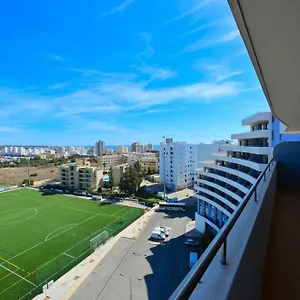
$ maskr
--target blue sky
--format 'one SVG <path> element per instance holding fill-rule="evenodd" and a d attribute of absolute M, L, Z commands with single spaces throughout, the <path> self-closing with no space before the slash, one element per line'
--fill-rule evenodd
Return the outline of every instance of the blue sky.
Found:
<path fill-rule="evenodd" d="M 109 144 L 127 144 L 133 141 L 158 143 L 164 135 L 171 136 L 176 140 L 185 140 L 191 142 L 209 142 L 213 140 L 230 138 L 230 134 L 249 129 L 241 127 L 241 119 L 256 112 L 269 110 L 266 101 L 226 0 L 119 0 L 101 1 L 97 0 L 83 1 L 76 0 L 24 1 L 3 1 L 0 13 L 0 144 L 89 145 L 100 139 Z"/>

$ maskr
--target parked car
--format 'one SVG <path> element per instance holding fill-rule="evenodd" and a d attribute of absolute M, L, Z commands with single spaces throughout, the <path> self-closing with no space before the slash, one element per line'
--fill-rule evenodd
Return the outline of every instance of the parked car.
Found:
<path fill-rule="evenodd" d="M 154 230 L 155 232 L 159 231 L 163 233 L 166 237 L 169 236 L 169 231 L 166 227 L 162 226 L 158 227 L 157 226 Z"/>
<path fill-rule="evenodd" d="M 156 242 L 160 242 L 164 240 L 164 239 L 161 235 L 156 233 L 152 233 L 150 237 L 149 236 L 148 241 Z"/>
<path fill-rule="evenodd" d="M 198 246 L 199 244 L 200 243 L 196 240 L 192 239 L 188 239 L 185 243 L 185 245 L 190 246 Z"/>

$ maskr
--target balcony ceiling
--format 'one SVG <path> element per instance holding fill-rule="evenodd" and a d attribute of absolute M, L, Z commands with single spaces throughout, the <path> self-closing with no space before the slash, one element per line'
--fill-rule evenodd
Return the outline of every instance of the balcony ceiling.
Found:
<path fill-rule="evenodd" d="M 229 4 L 253 64 L 270 107 L 274 115 L 284 123 L 287 127 L 288 132 L 300 131 L 300 24 L 300 1 L 296 0 L 279 1 L 269 0 L 228 0 Z"/>

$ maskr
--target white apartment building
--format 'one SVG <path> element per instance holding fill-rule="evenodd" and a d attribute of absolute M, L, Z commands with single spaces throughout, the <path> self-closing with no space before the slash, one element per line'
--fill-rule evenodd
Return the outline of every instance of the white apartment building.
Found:
<path fill-rule="evenodd" d="M 116 149 L 117 154 L 121 154 L 125 153 L 125 147 L 123 146 L 117 146 Z"/>
<path fill-rule="evenodd" d="M 90 165 L 84 166 L 79 166 L 76 164 L 70 164 L 64 165 L 59 167 L 59 175 L 61 184 L 71 189 L 97 189 L 103 179 L 103 170 L 93 167 L 88 166 Z"/>
<path fill-rule="evenodd" d="M 273 120 L 271 112 L 265 112 L 259 113 L 242 120 L 242 124 L 249 127 L 250 131 L 237 134 L 232 134 L 231 138 L 237 140 L 237 144 L 224 146 L 222 147 L 224 152 L 213 155 L 212 161 L 202 163 L 201 168 L 196 170 L 195 187 L 197 191 L 196 195 L 198 202 L 196 216 L 196 230 L 203 232 L 208 229 L 214 232 L 218 231 L 232 214 L 239 205 L 260 174 L 264 169 L 272 156 L 272 142 L 275 134 L 281 134 L 278 132 L 274 133 L 272 126 Z"/>
<path fill-rule="evenodd" d="M 122 155 L 114 154 L 110 155 L 104 155 L 99 157 L 98 160 L 98 165 L 104 169 L 106 171 L 107 171 L 112 167 L 119 165 L 123 163 Z"/>
<path fill-rule="evenodd" d="M 159 161 L 160 181 L 165 185 L 167 189 L 174 191 L 190 187 L 194 185 L 195 169 L 200 166 L 200 161 L 202 161 L 210 159 L 212 153 L 221 151 L 220 145 L 226 143 L 225 141 L 216 142 L 211 144 L 189 144 L 185 142 L 173 142 L 172 139 L 168 138 L 160 144 L 160 149 L 159 153 L 160 157 Z"/>
<path fill-rule="evenodd" d="M 123 160 L 129 164 L 133 164 L 139 160 L 148 159 L 155 159 L 157 157 L 155 153 L 146 152 L 142 153 L 132 152 L 130 152 L 126 154 L 123 154 Z"/>
<path fill-rule="evenodd" d="M 100 140 L 96 142 L 95 145 L 95 152 L 94 152 L 96 156 L 100 156 L 104 154 L 105 144 L 105 142 Z"/>

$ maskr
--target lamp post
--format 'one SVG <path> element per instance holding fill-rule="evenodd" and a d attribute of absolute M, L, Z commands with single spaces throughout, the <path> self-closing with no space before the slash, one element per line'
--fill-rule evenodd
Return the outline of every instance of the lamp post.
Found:
<path fill-rule="evenodd" d="M 164 174 L 163 179 L 164 177 L 163 181 L 164 195 L 164 200 L 166 200 L 166 192 L 165 179 L 165 175 L 166 171 L 165 166 L 165 150 L 163 153 L 163 164 Z M 164 142 L 166 138 L 165 136 L 161 137 L 164 139 Z"/>

